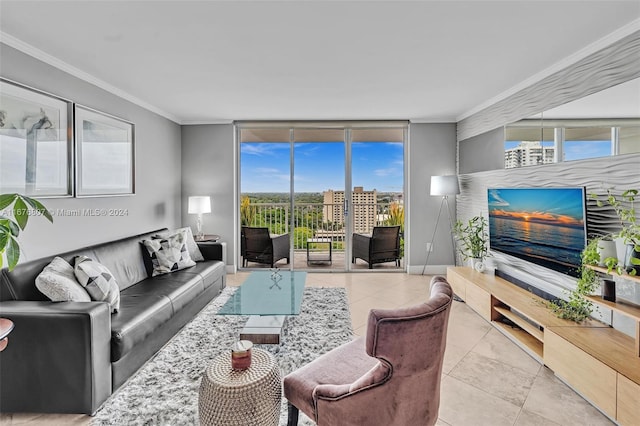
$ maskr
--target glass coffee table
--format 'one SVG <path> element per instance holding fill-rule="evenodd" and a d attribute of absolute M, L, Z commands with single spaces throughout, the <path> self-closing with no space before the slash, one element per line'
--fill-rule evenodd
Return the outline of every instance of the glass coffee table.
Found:
<path fill-rule="evenodd" d="M 285 323 L 287 316 L 299 314 L 306 280 L 306 272 L 288 271 L 256 271 L 251 273 L 245 281 L 218 312 L 219 315 L 248 315 L 249 319 L 240 333 L 240 340 L 249 340 L 257 344 L 279 344 L 282 329 Z"/>

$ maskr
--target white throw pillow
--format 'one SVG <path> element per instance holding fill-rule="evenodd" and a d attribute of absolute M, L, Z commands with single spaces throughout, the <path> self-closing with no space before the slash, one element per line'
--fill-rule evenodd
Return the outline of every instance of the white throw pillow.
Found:
<path fill-rule="evenodd" d="M 191 227 L 182 227 L 184 228 L 179 228 L 173 231 L 166 231 L 156 235 L 152 238 L 166 238 L 176 233 L 183 233 L 184 241 L 185 242 L 190 256 L 193 261 L 204 261 L 204 258 L 194 238 Z"/>
<path fill-rule="evenodd" d="M 74 273 L 80 285 L 84 287 L 93 301 L 105 301 L 111 306 L 111 312 L 118 312 L 120 303 L 120 292 L 115 278 L 108 268 L 96 261 L 84 256 L 76 256 L 74 259 Z"/>
<path fill-rule="evenodd" d="M 70 264 L 60 257 L 55 257 L 35 279 L 35 284 L 38 290 L 54 302 L 68 301 L 83 302 L 90 302 L 91 298 L 87 292 L 80 284 L 77 280 L 74 273 L 74 269 Z"/>
<path fill-rule="evenodd" d="M 150 255 L 153 267 L 153 276 L 169 273 L 189 267 L 193 266 L 196 264 L 190 257 L 184 237 L 184 233 L 179 232 L 166 238 L 159 238 L 148 240 L 143 240 L 144 245 Z"/>

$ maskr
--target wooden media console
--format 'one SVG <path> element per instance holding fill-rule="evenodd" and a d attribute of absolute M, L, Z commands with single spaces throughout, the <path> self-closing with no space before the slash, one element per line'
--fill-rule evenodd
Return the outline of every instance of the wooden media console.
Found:
<path fill-rule="evenodd" d="M 448 267 L 447 278 L 455 293 L 471 308 L 541 363 L 549 367 L 559 377 L 609 417 L 622 425 L 640 425 L 640 360 L 637 349 L 637 340 L 601 322 L 591 319 L 578 323 L 558 318 L 548 308 L 544 299 L 501 278 L 493 275 L 480 273 L 468 267 Z M 623 308 L 615 307 L 640 320 L 640 309 L 627 306 Z M 593 302 L 604 304 L 594 296 Z"/>

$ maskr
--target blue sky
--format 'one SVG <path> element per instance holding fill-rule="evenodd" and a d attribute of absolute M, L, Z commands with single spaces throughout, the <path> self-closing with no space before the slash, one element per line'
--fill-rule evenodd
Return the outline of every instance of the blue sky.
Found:
<path fill-rule="evenodd" d="M 609 156 L 611 155 L 611 141 L 605 140 L 601 141 L 564 141 L 564 157 L 565 161 L 569 161 L 590 158 Z M 520 141 L 505 141 L 505 150 L 513 148 L 520 144 Z M 553 146 L 553 141 L 545 141 L 545 146 Z"/>
<path fill-rule="evenodd" d="M 381 192 L 402 192 L 403 182 L 403 146 L 401 142 L 353 142 L 352 147 L 352 186 L 363 186 L 365 190 L 376 189 Z M 295 163 L 295 192 L 321 192 L 329 189 L 344 190 L 345 162 L 344 142 L 309 142 L 295 144 L 294 153 Z M 289 143 L 241 143 L 241 193 L 266 192 L 289 192 L 290 156 Z"/>

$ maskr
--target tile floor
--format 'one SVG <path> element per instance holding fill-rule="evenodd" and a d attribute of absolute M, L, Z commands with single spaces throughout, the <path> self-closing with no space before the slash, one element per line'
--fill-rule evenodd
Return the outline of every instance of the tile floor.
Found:
<path fill-rule="evenodd" d="M 454 302 L 449 324 L 448 336 L 442 380 L 440 413 L 437 425 L 446 426 L 471 425 L 475 426 L 526 425 L 608 425 L 613 424 L 605 416 L 556 378 L 550 370 L 541 365 L 461 302 Z M 354 332 L 358 335 L 365 334 L 368 311 L 372 308 L 391 308 L 412 305 L 428 297 L 429 277 L 423 276 L 384 272 L 380 273 L 310 273 L 307 278 L 307 286 L 344 287 L 348 294 Z M 0 425 L 88 425 L 90 417 L 84 415 L 0 414 Z M 239 285 L 247 277 L 247 272 L 227 276 L 229 285 Z"/>

